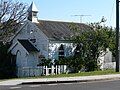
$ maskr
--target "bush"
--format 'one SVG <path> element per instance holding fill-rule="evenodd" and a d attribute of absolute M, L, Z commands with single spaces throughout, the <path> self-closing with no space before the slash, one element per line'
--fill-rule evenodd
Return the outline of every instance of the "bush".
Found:
<path fill-rule="evenodd" d="M 67 65 L 67 66 L 69 69 L 71 73 L 78 73 L 80 71 L 92 71 L 99 70 L 99 67 L 96 61 L 96 60 L 89 59 L 87 58 L 83 58 L 79 55 L 75 56 L 72 56 L 64 58 L 59 60 L 55 60 L 55 65 Z"/>
<path fill-rule="evenodd" d="M 0 79 L 9 78 L 16 77 L 16 67 L 15 56 L 14 56 L 9 53 L 7 53 L 8 49 L 10 45 L 8 44 L 3 44 L 1 41 L 0 46 Z"/>

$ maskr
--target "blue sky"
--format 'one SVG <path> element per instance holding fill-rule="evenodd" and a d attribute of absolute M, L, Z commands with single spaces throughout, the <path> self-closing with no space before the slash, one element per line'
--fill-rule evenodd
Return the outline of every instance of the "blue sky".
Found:
<path fill-rule="evenodd" d="M 79 22 L 80 22 L 80 17 L 74 16 L 72 15 L 92 15 L 90 16 L 84 16 L 82 20 L 82 22 L 87 23 L 93 22 L 97 22 L 101 20 L 102 16 L 104 16 L 107 20 L 107 22 L 105 24 L 108 26 L 113 26 L 114 28 L 115 24 L 115 1 L 117 0 L 18 0 L 19 1 L 24 3 L 28 3 L 26 4 L 30 5 L 32 1 L 34 1 L 35 4 L 39 11 L 38 18 L 44 20 L 51 20 L 58 21 L 56 20 L 62 21 Z M 15 1 L 17 1 L 15 0 L 13 0 Z"/>

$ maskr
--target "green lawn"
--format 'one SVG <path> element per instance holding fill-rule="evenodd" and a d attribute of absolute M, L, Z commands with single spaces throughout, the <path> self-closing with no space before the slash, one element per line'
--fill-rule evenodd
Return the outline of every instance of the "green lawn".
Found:
<path fill-rule="evenodd" d="M 30 79 L 43 78 L 52 78 L 65 77 L 71 77 L 84 76 L 88 76 L 101 75 L 114 74 L 120 74 L 120 72 L 115 72 L 115 70 L 105 70 L 103 71 L 99 71 L 85 72 L 76 73 L 66 74 L 61 74 L 55 75 L 43 76 L 31 77 L 17 78 L 11 78 L 14 79 Z M 5 80 L 9 80 L 7 79 L 2 79 Z M 0 81 L 2 81 L 1 79 Z"/>
<path fill-rule="evenodd" d="M 75 73 L 67 74 L 63 74 L 53 75 L 45 76 L 31 77 L 26 77 L 27 79 L 30 78 L 51 78 L 64 77 L 70 77 L 83 76 L 90 76 L 97 75 L 101 75 L 114 74 L 120 74 L 120 72 L 116 72 L 113 70 L 106 70 L 102 71 L 98 71 L 86 72 Z"/>

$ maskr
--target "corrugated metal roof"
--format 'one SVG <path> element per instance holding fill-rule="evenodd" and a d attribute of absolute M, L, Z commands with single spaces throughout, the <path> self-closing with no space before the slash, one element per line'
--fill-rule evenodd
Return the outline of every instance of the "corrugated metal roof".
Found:
<path fill-rule="evenodd" d="M 71 23 L 72 24 L 76 24 L 74 25 L 77 26 L 80 31 L 80 32 L 89 31 L 91 29 L 90 26 L 87 25 L 82 23 L 78 23 L 66 22 L 52 21 L 39 20 L 38 22 L 40 22 L 35 24 L 39 27 L 38 28 L 50 39 L 53 40 L 65 40 L 71 36 L 72 34 L 73 36 L 73 32 L 70 28 Z"/>
<path fill-rule="evenodd" d="M 39 51 L 27 40 L 19 40 L 21 39 L 18 40 L 22 45 L 28 52 L 37 51 Z"/>

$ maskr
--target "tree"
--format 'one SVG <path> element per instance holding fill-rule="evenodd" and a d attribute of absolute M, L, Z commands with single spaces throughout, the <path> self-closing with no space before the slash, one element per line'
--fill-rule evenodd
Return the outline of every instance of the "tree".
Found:
<path fill-rule="evenodd" d="M 3 40 L 4 42 L 6 41 L 6 37 L 8 37 L 12 35 L 14 32 L 15 34 L 15 32 L 18 27 L 18 25 L 20 25 L 26 18 L 27 5 L 23 4 L 24 3 L 14 2 L 10 0 L 0 0 L 0 40 Z"/>
<path fill-rule="evenodd" d="M 79 67 L 78 70 L 80 70 L 81 66 L 80 68 L 81 64 L 80 63 L 84 64 L 82 66 L 88 71 L 93 71 L 97 69 L 99 69 L 98 62 L 98 58 L 101 54 L 102 53 L 106 51 L 106 48 L 110 48 L 110 50 L 112 50 L 114 56 L 115 50 L 115 33 L 112 28 L 107 27 L 105 26 L 101 26 L 100 23 L 91 23 L 89 26 L 92 28 L 94 28 L 89 31 L 85 31 L 80 33 L 79 27 L 78 29 L 76 26 L 72 26 L 71 29 L 73 32 L 74 30 L 74 35 L 70 38 L 75 42 L 72 42 L 76 45 L 74 46 L 81 45 L 81 48 L 79 48 L 79 52 L 81 53 L 78 53 L 78 57 L 80 58 L 76 59 L 78 58 L 73 59 L 73 61 L 70 65 L 75 68 L 75 67 Z M 77 59 L 77 64 L 76 62 Z"/>
<path fill-rule="evenodd" d="M 0 78 L 7 78 L 13 76 L 15 76 L 15 56 L 13 56 L 7 52 L 7 51 L 9 47 L 8 48 L 8 43 L 6 43 L 10 36 L 12 36 L 16 31 L 24 20 L 26 19 L 26 15 L 27 5 L 22 4 L 24 3 L 14 2 L 10 0 L 0 0 L 0 63 L 1 61 L 0 66 Z"/>
<path fill-rule="evenodd" d="M 99 35 L 103 34 L 102 35 L 104 38 L 104 42 L 105 40 L 106 38 L 106 42 L 103 43 L 106 44 L 104 46 L 110 49 L 111 52 L 112 50 L 112 54 L 114 58 L 115 56 L 115 43 L 116 45 L 115 40 L 115 29 L 111 28 L 113 27 L 101 26 L 100 23 L 91 23 L 90 25 L 93 29 L 94 27 L 94 30 L 102 34 L 97 34 Z"/>
<path fill-rule="evenodd" d="M 15 58 L 17 58 L 13 55 L 7 52 L 7 51 L 10 46 L 9 44 L 5 44 L 2 42 L 0 42 L 0 79 L 9 78 L 16 77 L 16 65 Z"/>
<path fill-rule="evenodd" d="M 47 60 L 45 57 L 41 59 L 40 58 L 41 62 L 37 65 L 40 66 L 46 66 L 51 67 L 49 66 L 53 65 L 52 60 L 48 58 Z"/>

